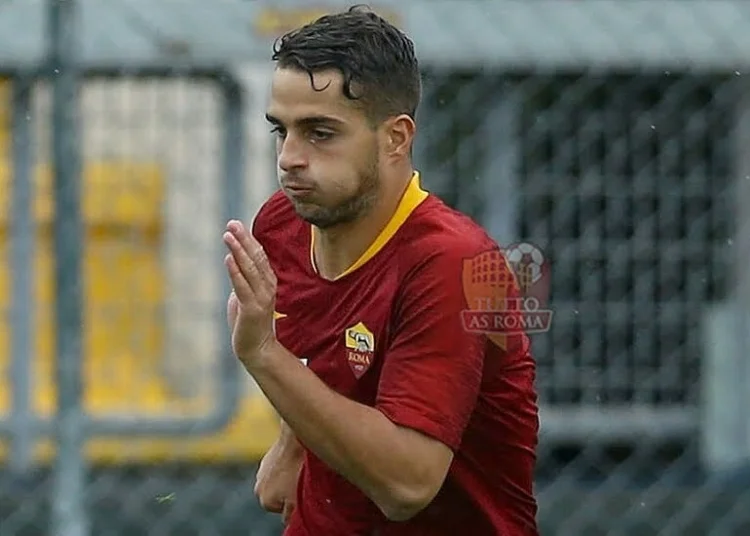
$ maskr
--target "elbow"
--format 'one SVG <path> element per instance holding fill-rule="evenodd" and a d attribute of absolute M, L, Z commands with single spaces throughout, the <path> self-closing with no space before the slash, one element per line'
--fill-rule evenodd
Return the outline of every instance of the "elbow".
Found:
<path fill-rule="evenodd" d="M 402 488 L 397 491 L 392 489 L 385 500 L 378 502 L 378 506 L 381 511 L 389 521 L 398 522 L 405 522 L 415 517 L 429 505 L 437 494 L 439 487 L 431 486 L 419 486 L 421 487 Z"/>

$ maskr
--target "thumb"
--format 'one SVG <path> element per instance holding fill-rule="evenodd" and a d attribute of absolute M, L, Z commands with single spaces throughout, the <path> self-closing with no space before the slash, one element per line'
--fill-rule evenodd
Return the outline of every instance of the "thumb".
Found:
<path fill-rule="evenodd" d="M 228 323 L 230 330 L 234 327 L 238 315 L 239 307 L 239 301 L 233 289 L 229 296 L 227 303 L 227 317 Z"/>

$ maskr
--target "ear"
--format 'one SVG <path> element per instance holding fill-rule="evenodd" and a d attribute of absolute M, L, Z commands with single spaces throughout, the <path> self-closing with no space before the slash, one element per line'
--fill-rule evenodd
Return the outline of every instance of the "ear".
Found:
<path fill-rule="evenodd" d="M 416 131 L 416 126 L 414 120 L 406 114 L 404 114 L 388 119 L 383 125 L 383 146 L 387 156 L 393 158 L 402 158 L 410 155 L 414 138 Z"/>

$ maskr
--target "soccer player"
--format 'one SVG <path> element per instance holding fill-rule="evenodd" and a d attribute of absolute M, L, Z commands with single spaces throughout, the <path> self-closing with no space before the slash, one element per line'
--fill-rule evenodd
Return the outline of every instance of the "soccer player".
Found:
<path fill-rule="evenodd" d="M 255 491 L 265 509 L 284 513 L 287 536 L 456 536 L 537 536 L 533 482 L 538 426 L 533 364 L 526 335 L 493 333 L 482 309 L 518 294 L 516 283 L 499 249 L 480 227 L 424 190 L 411 160 L 416 111 L 421 94 L 420 73 L 412 43 L 401 31 L 366 9 L 355 8 L 342 13 L 329 15 L 284 36 L 274 47 L 275 68 L 267 117 L 276 138 L 280 189 L 260 209 L 250 230 L 239 221 L 230 221 L 222 238 L 228 249 L 225 263 L 234 289 L 227 304 L 233 351 L 282 418 L 282 434 L 261 462 Z"/>

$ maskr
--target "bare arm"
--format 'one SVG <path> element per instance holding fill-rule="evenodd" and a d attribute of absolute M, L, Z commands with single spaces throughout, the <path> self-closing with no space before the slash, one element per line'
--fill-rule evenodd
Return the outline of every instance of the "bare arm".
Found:
<path fill-rule="evenodd" d="M 287 424 L 283 426 L 281 440 L 285 447 L 294 450 L 298 446 L 297 437 L 322 460 L 359 488 L 374 501 L 388 518 L 395 520 L 405 520 L 416 514 L 430 502 L 441 487 L 452 459 L 452 452 L 447 446 L 416 431 L 396 425 L 377 409 L 360 404 L 334 392 L 294 356 L 279 344 L 268 345 L 265 355 L 247 362 L 248 370 Z"/>
<path fill-rule="evenodd" d="M 286 422 L 281 418 L 280 434 L 278 439 L 278 443 L 284 446 L 285 451 L 289 452 L 290 455 L 294 457 L 302 457 L 304 449 L 292 430 Z"/>

